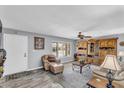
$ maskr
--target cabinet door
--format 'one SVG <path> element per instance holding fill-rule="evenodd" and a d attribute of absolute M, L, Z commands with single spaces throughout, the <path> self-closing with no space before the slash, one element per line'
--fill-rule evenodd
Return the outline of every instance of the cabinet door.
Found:
<path fill-rule="evenodd" d="M 99 46 L 102 47 L 106 46 L 105 45 L 105 41 L 104 40 L 100 40 L 99 42 Z"/>
<path fill-rule="evenodd" d="M 87 59 L 88 63 L 92 63 L 93 61 L 93 59 L 91 58 L 89 58 Z"/>
<path fill-rule="evenodd" d="M 99 56 L 102 57 L 106 56 L 108 53 L 108 51 L 106 50 L 100 50 L 99 52 Z"/>
<path fill-rule="evenodd" d="M 116 40 L 112 39 L 114 40 L 108 40 L 107 45 L 109 47 L 113 47 L 111 48 L 116 47 Z"/>
<path fill-rule="evenodd" d="M 81 46 L 85 48 L 87 48 L 87 42 L 81 42 Z"/>
<path fill-rule="evenodd" d="M 103 57 L 99 58 L 99 64 L 102 64 L 105 58 L 106 57 Z"/>
<path fill-rule="evenodd" d="M 108 47 L 108 45 L 107 45 L 109 40 L 104 40 L 104 47 Z"/>
<path fill-rule="evenodd" d="M 111 55 L 116 55 L 116 50 L 112 50 L 107 53 Z"/>

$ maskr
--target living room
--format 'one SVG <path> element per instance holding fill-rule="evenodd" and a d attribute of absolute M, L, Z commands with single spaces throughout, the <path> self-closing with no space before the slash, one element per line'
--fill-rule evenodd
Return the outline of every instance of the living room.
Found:
<path fill-rule="evenodd" d="M 1 75 L 0 84 L 0 88 L 93 88 L 124 88 L 124 57 L 124 30 L 123 26 L 124 22 L 124 6 L 118 6 L 114 5 L 112 6 L 108 5 L 104 6 L 100 5 L 85 5 L 87 6 L 80 5 L 74 6 L 76 5 L 51 5 L 38 5 L 32 6 L 34 5 L 13 6 L 6 5 L 2 6 L 1 4 L 0 9 L 0 33 L 1 40 L 0 43 L 1 50 L 0 51 L 1 58 L 0 61 L 0 77 Z"/>

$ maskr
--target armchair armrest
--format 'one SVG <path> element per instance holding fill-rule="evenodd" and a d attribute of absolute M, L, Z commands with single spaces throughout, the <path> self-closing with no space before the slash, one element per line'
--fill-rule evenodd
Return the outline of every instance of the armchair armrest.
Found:
<path fill-rule="evenodd" d="M 50 63 L 47 61 L 46 61 L 43 63 L 45 70 L 49 70 Z"/>
<path fill-rule="evenodd" d="M 124 71 L 123 70 L 121 71 L 117 71 L 114 76 L 114 80 L 119 81 L 124 80 Z"/>

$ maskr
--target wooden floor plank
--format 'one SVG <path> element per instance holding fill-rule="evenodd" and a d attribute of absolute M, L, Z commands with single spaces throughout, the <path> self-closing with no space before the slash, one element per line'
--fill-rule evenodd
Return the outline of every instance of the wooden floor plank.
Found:
<path fill-rule="evenodd" d="M 64 65 L 64 72 L 60 74 L 55 75 L 47 71 L 48 72 L 44 71 L 41 71 L 34 73 L 30 75 L 25 76 L 17 79 L 10 80 L 6 82 L 2 83 L 0 83 L 0 86 L 6 88 L 64 88 L 62 87 L 67 88 L 76 88 L 87 87 L 86 85 L 87 81 L 91 78 L 92 75 L 91 70 L 87 69 L 83 69 L 82 75 L 77 69 L 77 71 L 73 71 L 72 68 L 72 64 L 70 63 Z"/>

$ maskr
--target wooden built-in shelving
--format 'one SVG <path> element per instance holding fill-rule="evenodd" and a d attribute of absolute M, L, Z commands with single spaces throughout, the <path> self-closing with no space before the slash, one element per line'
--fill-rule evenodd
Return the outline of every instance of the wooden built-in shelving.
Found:
<path fill-rule="evenodd" d="M 117 55 L 117 38 L 110 38 L 108 39 L 92 39 L 87 41 L 83 40 L 82 41 L 78 41 L 77 46 L 77 56 L 78 60 L 80 60 L 84 57 L 88 59 L 86 60 L 89 62 L 97 63 L 96 62 L 100 64 L 104 61 L 105 56 L 109 54 L 112 55 Z"/>

